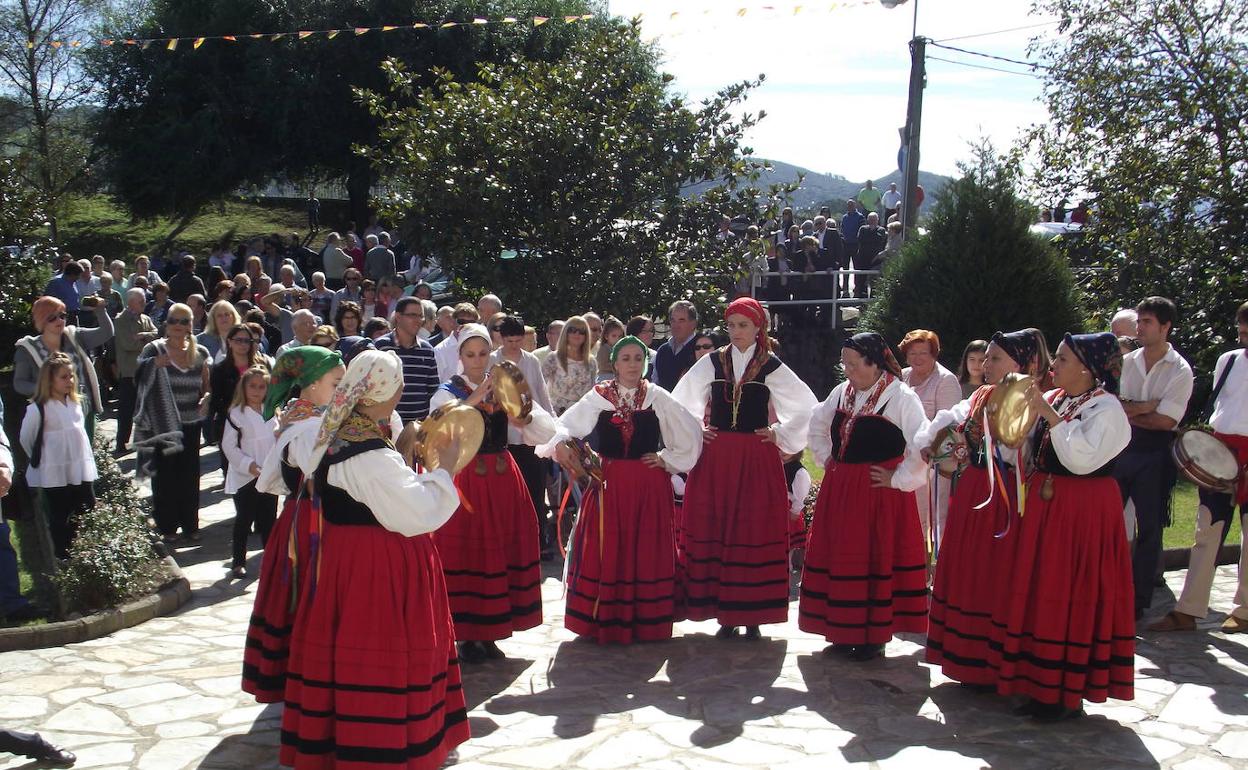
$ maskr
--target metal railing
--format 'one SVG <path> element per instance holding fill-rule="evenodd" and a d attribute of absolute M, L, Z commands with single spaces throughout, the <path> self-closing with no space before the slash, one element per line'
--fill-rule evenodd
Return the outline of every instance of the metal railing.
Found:
<path fill-rule="evenodd" d="M 878 277 L 882 271 L 876 270 L 839 269 L 831 271 L 801 272 L 753 272 L 748 275 L 750 296 L 755 298 L 765 307 L 772 307 L 831 306 L 834 311 L 830 314 L 832 330 L 839 326 L 841 308 L 864 306 L 874 301 L 876 297 L 857 297 L 841 289 L 842 281 L 847 281 L 849 276 L 863 276 Z M 807 289 L 818 288 L 820 284 L 829 283 L 830 296 L 810 296 L 794 299 L 773 299 L 765 296 L 775 290 L 800 286 L 804 283 L 808 284 Z M 711 280 L 718 279 L 731 282 L 734 287 L 747 279 L 721 274 L 703 274 L 701 278 Z M 784 285 L 768 284 L 767 279 L 775 278 L 789 279 Z M 810 276 L 825 279 L 817 282 L 802 281 Z"/>

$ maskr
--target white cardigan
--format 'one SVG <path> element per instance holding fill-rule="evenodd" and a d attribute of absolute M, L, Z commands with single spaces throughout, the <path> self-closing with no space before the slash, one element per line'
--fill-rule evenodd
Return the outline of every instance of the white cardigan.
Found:
<path fill-rule="evenodd" d="M 275 445 L 278 420 L 276 416 L 267 421 L 255 410 L 239 405 L 229 410 L 220 444 L 221 449 L 228 460 L 229 466 L 224 485 L 225 494 L 234 494 L 258 477 L 250 472 L 251 464 L 262 466 L 266 458 Z"/>

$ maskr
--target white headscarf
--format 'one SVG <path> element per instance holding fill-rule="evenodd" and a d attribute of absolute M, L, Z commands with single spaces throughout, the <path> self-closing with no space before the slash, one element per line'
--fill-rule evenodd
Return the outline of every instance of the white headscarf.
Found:
<path fill-rule="evenodd" d="M 485 341 L 488 349 L 493 349 L 493 342 L 489 333 L 485 326 L 479 323 L 471 323 L 465 325 L 460 329 L 458 340 L 459 346 L 462 350 L 465 342 L 474 337 L 478 337 Z"/>
<path fill-rule="evenodd" d="M 335 390 L 328 405 L 316 440 L 311 467 L 316 467 L 327 448 L 343 423 L 359 403 L 372 404 L 386 401 L 403 387 L 403 369 L 401 359 L 392 351 L 365 350 L 353 358 L 345 374 Z"/>

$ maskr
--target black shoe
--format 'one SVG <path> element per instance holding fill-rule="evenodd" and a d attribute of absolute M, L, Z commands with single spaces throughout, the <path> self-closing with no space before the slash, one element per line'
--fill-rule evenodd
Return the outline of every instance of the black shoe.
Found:
<path fill-rule="evenodd" d="M 76 755 L 50 743 L 41 736 L 37 736 L 38 744 L 27 756 L 40 762 L 59 767 L 72 767 L 76 762 Z"/>
<path fill-rule="evenodd" d="M 495 642 L 491 641 L 478 643 L 484 654 L 485 658 L 494 660 L 503 659 L 506 657 L 503 651 L 499 648 Z"/>
<path fill-rule="evenodd" d="M 483 662 L 486 658 L 486 653 L 483 647 L 479 643 L 470 641 L 458 643 L 458 656 L 461 663 L 474 664 Z"/>
<path fill-rule="evenodd" d="M 883 656 L 884 648 L 884 644 L 869 644 L 865 645 L 856 645 L 848 657 L 855 662 L 866 662 Z"/>
<path fill-rule="evenodd" d="M 737 634 L 737 628 L 734 626 L 721 625 L 720 629 L 716 632 L 715 637 L 718 639 L 726 640 L 735 638 Z"/>
<path fill-rule="evenodd" d="M 1012 709 L 1012 713 L 1016 716 L 1033 716 L 1039 709 L 1045 705 L 1033 699 L 1028 700 Z"/>
<path fill-rule="evenodd" d="M 959 687 L 970 691 L 977 694 L 992 694 L 996 692 L 996 688 L 995 685 L 989 684 L 979 684 L 959 682 Z"/>
<path fill-rule="evenodd" d="M 834 657 L 848 657 L 853 653 L 855 648 L 853 645 L 842 643 L 833 643 L 825 647 L 822 652 L 825 656 Z"/>
<path fill-rule="evenodd" d="M 762 638 L 759 626 L 754 625 L 752 626 L 746 626 L 744 635 L 746 640 L 761 640 Z"/>

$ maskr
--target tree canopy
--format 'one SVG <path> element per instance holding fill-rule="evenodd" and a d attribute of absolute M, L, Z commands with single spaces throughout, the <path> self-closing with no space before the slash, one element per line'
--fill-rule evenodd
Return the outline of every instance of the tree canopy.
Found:
<path fill-rule="evenodd" d="M 1036 0 L 1035 12 L 1060 20 L 1054 35 L 1033 45 L 1042 62 L 1049 122 L 1031 131 L 1024 148 L 1034 159 L 1036 196 L 1050 202 L 1087 198 L 1094 207 L 1093 225 L 1083 236 L 1100 272 L 1091 277 L 1088 288 L 1101 302 L 1095 313 L 1103 329 L 1114 310 L 1156 293 L 1173 298 L 1181 311 L 1172 339 L 1197 367 L 1207 372 L 1232 333 L 1235 307 L 1248 296 L 1245 280 L 1245 245 L 1248 241 L 1248 69 L 1248 4 L 1226 0 Z"/>
<path fill-rule="evenodd" d="M 894 346 L 910 331 L 921 327 L 936 331 L 941 339 L 941 358 L 947 367 L 955 366 L 965 345 L 973 339 L 985 339 L 996 331 L 1011 331 L 1032 326 L 1040 329 L 1054 348 L 1065 332 L 1080 332 L 1085 328 L 1079 298 L 1069 266 L 1063 256 L 1041 238 L 1029 232 L 1033 208 L 1016 193 L 1017 178 L 1011 166 L 999 159 L 988 145 L 977 146 L 973 163 L 962 165 L 963 176 L 945 186 L 931 206 L 928 234 L 906 244 L 886 266 L 875 288 L 881 298 L 869 306 L 858 327 L 879 332 Z"/>
<path fill-rule="evenodd" d="M 722 299 L 719 288 L 698 274 L 733 274 L 746 265 L 741 248 L 716 248 L 711 238 L 720 212 L 761 215 L 779 188 L 766 193 L 753 187 L 759 166 L 744 159 L 743 134 L 760 116 L 731 114 L 745 98 L 751 83 L 733 85 L 695 107 L 669 91 L 670 77 L 657 71 L 655 51 L 641 43 L 636 24 L 604 20 L 555 62 L 516 58 L 504 64 L 483 64 L 470 82 L 439 69 L 435 86 L 418 91 L 420 77 L 398 60 L 386 63 L 391 89 L 367 94 L 366 102 L 381 124 L 380 143 L 368 153 L 387 183 L 389 210 L 422 231 L 421 247 L 434 252 L 467 290 L 493 290 L 535 322 L 590 308 L 615 312 L 660 311 L 676 298 L 689 298 L 707 307 Z M 707 180 L 717 183 L 692 200 L 681 196 L 686 185 Z"/>
<path fill-rule="evenodd" d="M 349 34 L 240 40 L 169 51 L 161 47 L 115 46 L 93 50 L 92 70 L 102 85 L 103 102 L 97 138 L 106 159 L 109 186 L 137 217 L 164 215 L 191 217 L 204 205 L 245 186 L 283 178 L 295 180 L 346 179 L 356 221 L 366 220 L 369 191 L 375 179 L 370 166 L 351 149 L 376 140 L 376 122 L 356 101 L 354 88 L 381 88 L 385 83 L 380 63 L 390 56 L 405 62 L 415 73 L 429 73 L 437 66 L 469 79 L 479 62 L 502 62 L 514 57 L 554 58 L 580 33 L 576 25 L 549 24 L 538 27 L 516 24 Z M 114 17 L 106 34 L 118 37 L 198 36 L 359 27 L 429 19 L 471 20 L 474 16 L 557 16 L 587 12 L 586 0 L 275 0 L 271 2 L 150 0 L 136 14 Z"/>

